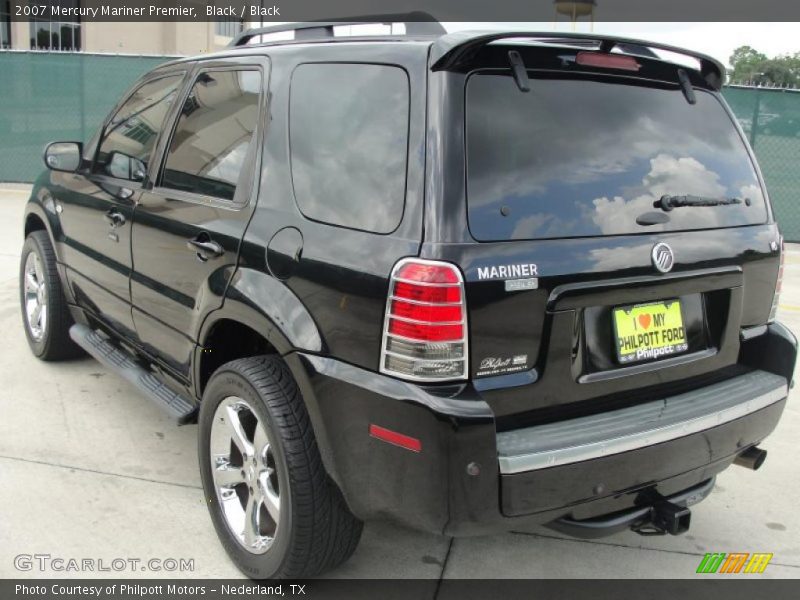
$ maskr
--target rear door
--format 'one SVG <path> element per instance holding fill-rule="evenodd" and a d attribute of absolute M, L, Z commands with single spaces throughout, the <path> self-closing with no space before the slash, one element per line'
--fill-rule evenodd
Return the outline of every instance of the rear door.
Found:
<path fill-rule="evenodd" d="M 554 419 L 575 411 L 601 411 L 610 402 L 652 398 L 653 388 L 720 375 L 737 364 L 740 327 L 765 323 L 769 315 L 778 263 L 777 233 L 753 159 L 739 130 L 718 94 L 696 85 L 693 104 L 679 85 L 675 66 L 671 72 L 676 81 L 653 81 L 645 76 L 650 61 L 639 59 L 643 77 L 604 72 L 528 70 L 530 91 L 523 91 L 508 70 L 480 70 L 452 79 L 463 85 L 464 161 L 465 243 L 432 246 L 430 251 L 460 264 L 465 272 L 470 319 L 471 370 L 477 387 L 483 388 L 500 418 L 528 411 Z M 665 195 L 674 203 L 694 205 L 663 208 Z"/>
<path fill-rule="evenodd" d="M 252 213 L 258 191 L 257 176 L 260 170 L 260 141 L 264 133 L 268 63 L 266 57 L 240 57 L 199 63 L 172 130 L 163 147 L 162 167 L 153 187 L 143 192 L 137 205 L 132 241 L 133 265 L 131 284 L 134 323 L 141 342 L 149 352 L 158 358 L 181 380 L 188 381 L 191 357 L 200 325 L 207 314 L 221 305 L 227 284 L 236 266 L 240 240 Z"/>

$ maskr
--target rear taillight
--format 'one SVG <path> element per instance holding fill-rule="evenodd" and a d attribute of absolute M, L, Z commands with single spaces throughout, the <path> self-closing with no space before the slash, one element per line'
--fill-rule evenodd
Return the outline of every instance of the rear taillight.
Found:
<path fill-rule="evenodd" d="M 780 298 L 780 294 L 782 287 L 782 282 L 784 271 L 784 253 L 785 255 L 783 238 L 781 235 L 780 244 L 780 251 L 779 266 L 775 289 L 772 305 L 769 317 L 769 323 L 775 320 Z"/>
<path fill-rule="evenodd" d="M 463 278 L 458 268 L 450 263 L 420 259 L 407 258 L 399 261 L 392 270 L 384 326 L 380 370 L 385 373 L 407 379 L 430 382 L 463 379 L 467 377 L 468 353 L 466 308 Z"/>

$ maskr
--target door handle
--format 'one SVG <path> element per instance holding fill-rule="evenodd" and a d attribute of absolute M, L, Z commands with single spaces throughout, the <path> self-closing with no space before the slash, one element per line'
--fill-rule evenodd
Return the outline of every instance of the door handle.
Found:
<path fill-rule="evenodd" d="M 187 242 L 187 248 L 196 252 L 198 260 L 204 262 L 212 258 L 216 258 L 224 254 L 224 250 L 221 245 L 214 241 L 206 234 L 201 234 Z"/>
<path fill-rule="evenodd" d="M 123 225 L 126 221 L 124 215 L 116 209 L 112 208 L 104 214 L 104 218 L 108 223 L 111 227 L 115 228 Z"/>

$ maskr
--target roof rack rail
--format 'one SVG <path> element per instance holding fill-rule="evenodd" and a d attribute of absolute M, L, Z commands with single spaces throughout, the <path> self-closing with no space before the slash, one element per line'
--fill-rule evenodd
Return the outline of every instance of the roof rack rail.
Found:
<path fill-rule="evenodd" d="M 432 70 L 457 70 L 464 67 L 480 49 L 491 43 L 520 38 L 543 44 L 561 44 L 582 47 L 594 46 L 599 51 L 608 53 L 616 49 L 628 54 L 646 57 L 658 57 L 652 50 L 661 50 L 693 58 L 699 62 L 699 73 L 713 89 L 719 90 L 724 82 L 725 68 L 720 62 L 707 55 L 662 43 L 589 33 L 505 31 L 490 32 L 482 31 L 460 31 L 441 37 L 434 43 L 431 53 Z"/>
<path fill-rule="evenodd" d="M 295 40 L 302 41 L 324 40 L 334 38 L 334 27 L 339 26 L 371 24 L 404 23 L 406 30 L 405 36 L 440 36 L 447 33 L 441 24 L 430 14 L 420 11 L 405 13 L 373 15 L 324 21 L 300 22 L 296 23 L 247 29 L 232 40 L 229 46 L 234 47 L 247 45 L 250 41 L 258 36 L 291 31 L 295 31 Z"/>

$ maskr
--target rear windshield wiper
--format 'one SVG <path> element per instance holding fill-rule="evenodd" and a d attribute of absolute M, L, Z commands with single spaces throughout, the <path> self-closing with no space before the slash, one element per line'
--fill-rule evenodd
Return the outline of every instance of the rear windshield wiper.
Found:
<path fill-rule="evenodd" d="M 744 204 L 749 207 L 751 203 L 749 198 L 742 199 L 733 197 L 729 198 L 722 197 L 722 198 L 688 195 L 664 195 L 654 203 L 654 208 L 660 208 L 665 211 L 670 211 L 675 208 L 682 207 L 708 207 L 729 205 Z"/>

